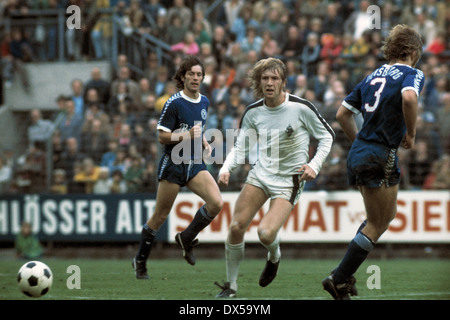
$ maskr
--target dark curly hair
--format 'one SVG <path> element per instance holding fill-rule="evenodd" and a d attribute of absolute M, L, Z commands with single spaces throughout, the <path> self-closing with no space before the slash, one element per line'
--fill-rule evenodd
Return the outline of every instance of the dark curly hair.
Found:
<path fill-rule="evenodd" d="M 390 32 L 383 44 L 382 51 L 384 52 L 384 56 L 389 62 L 393 62 L 401 60 L 405 60 L 414 52 L 418 53 L 414 56 L 416 64 L 422 53 L 423 42 L 419 33 L 414 29 L 406 25 L 399 24 L 394 27 Z"/>
<path fill-rule="evenodd" d="M 195 56 L 187 56 L 182 62 L 180 66 L 175 74 L 172 79 L 175 83 L 178 89 L 184 89 L 184 84 L 183 80 L 182 80 L 188 70 L 189 72 L 193 66 L 199 65 L 202 69 L 202 76 L 204 79 L 205 73 L 205 69 L 203 63 L 200 58 L 199 58 Z"/>

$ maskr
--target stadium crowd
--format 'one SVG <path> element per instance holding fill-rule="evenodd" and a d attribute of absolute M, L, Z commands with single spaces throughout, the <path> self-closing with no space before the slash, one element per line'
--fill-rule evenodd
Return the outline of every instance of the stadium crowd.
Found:
<path fill-rule="evenodd" d="M 345 161 L 350 145 L 335 119 L 335 114 L 343 99 L 368 72 L 384 62 L 381 51 L 382 41 L 393 25 L 404 23 L 416 28 L 423 35 L 424 53 L 418 67 L 425 73 L 426 83 L 420 99 L 416 145 L 412 150 L 399 149 L 399 160 L 402 173 L 401 189 L 450 189 L 450 105 L 449 52 L 450 10 L 442 0 L 346 1 L 304 0 L 255 0 L 251 1 L 227 0 L 222 2 L 210 18 L 204 14 L 209 1 L 107 0 L 7 0 L 0 2 L 0 16 L 19 10 L 65 7 L 71 4 L 80 5 L 85 18 L 81 36 L 66 35 L 66 54 L 68 60 L 85 60 L 108 59 L 111 43 L 111 20 L 101 19 L 95 8 L 114 7 L 121 18 L 123 31 L 150 33 L 171 46 L 173 59 L 158 65 L 157 53 L 149 51 L 143 74 L 131 71 L 124 41 L 111 79 L 104 78 L 99 67 L 92 68 L 91 79 L 72 79 L 70 95 L 56 97 L 57 112 L 46 120 L 40 110 L 31 110 L 28 130 L 29 146 L 26 154 L 19 157 L 11 150 L 4 150 L 0 157 L 0 193 L 24 193 L 45 191 L 46 154 L 44 142 L 51 138 L 53 149 L 53 181 L 50 193 L 91 193 L 102 194 L 136 192 L 156 192 L 156 169 L 159 159 L 156 125 L 165 101 L 177 91 L 170 78 L 182 57 L 189 54 L 198 55 L 204 60 L 206 73 L 201 92 L 211 100 L 206 127 L 221 130 L 236 129 L 246 105 L 255 100 L 245 75 L 257 60 L 271 56 L 283 59 L 288 69 L 287 91 L 312 102 L 336 132 L 336 138 L 329 156 L 316 181 L 306 184 L 306 190 L 347 190 Z M 21 63 L 54 59 L 55 39 L 47 32 L 46 45 L 37 32 L 31 33 L 26 29 L 3 34 L 0 46 L 6 91 L 14 72 L 21 72 Z M 240 168 L 227 190 L 239 191 L 250 167 L 247 163 Z M 380 27 L 370 28 L 373 19 L 367 9 L 372 3 L 381 9 Z M 221 163 L 209 164 L 212 175 L 216 176 Z M 223 148 L 225 152 L 234 141 L 223 140 Z M 148 14 L 156 22 L 156 28 L 148 23 Z M 311 155 L 316 150 L 313 140 L 310 147 Z M 24 76 L 23 87 L 30 85 Z"/>

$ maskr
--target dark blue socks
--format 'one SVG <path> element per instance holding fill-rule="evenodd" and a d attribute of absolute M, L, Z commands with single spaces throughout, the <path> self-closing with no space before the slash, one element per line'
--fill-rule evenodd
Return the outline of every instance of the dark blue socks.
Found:
<path fill-rule="evenodd" d="M 139 247 L 138 252 L 136 256 L 136 260 L 141 261 L 146 261 L 148 257 L 149 256 L 154 243 L 157 232 L 157 231 L 150 229 L 150 227 L 146 224 L 144 224 L 144 225 L 141 232 L 141 238 Z"/>
<path fill-rule="evenodd" d="M 349 245 L 346 253 L 343 259 L 338 267 L 335 271 L 333 276 L 335 283 L 345 283 L 357 270 L 360 266 L 365 260 L 374 247 L 374 242 L 360 231 L 365 226 L 366 222 L 365 221 L 358 230 L 358 232 Z"/>
<path fill-rule="evenodd" d="M 196 213 L 193 220 L 190 224 L 181 234 L 181 236 L 183 240 L 183 242 L 189 243 L 193 241 L 197 236 L 201 230 L 202 230 L 210 224 L 214 217 L 209 216 L 205 206 L 202 206 Z"/>

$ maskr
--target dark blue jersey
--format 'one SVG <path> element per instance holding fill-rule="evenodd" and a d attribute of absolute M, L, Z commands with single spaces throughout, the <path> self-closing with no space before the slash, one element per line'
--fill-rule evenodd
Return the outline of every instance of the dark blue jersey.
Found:
<path fill-rule="evenodd" d="M 156 129 L 168 132 L 183 132 L 188 131 L 196 124 L 201 123 L 202 129 L 202 133 L 206 122 L 209 103 L 209 99 L 205 96 L 200 94 L 199 99 L 193 99 L 185 95 L 183 91 L 179 91 L 167 100 L 162 110 L 160 118 Z M 183 152 L 186 149 L 182 148 L 180 153 L 177 149 L 176 151 L 176 155 L 183 156 L 184 161 L 186 156 L 187 157 L 192 160 L 201 158 L 202 152 L 202 144 L 203 132 L 202 137 L 195 141 L 187 140 L 183 141 L 190 144 L 190 156 Z M 164 153 L 170 155 L 177 144 L 166 144 L 164 147 Z"/>
<path fill-rule="evenodd" d="M 401 64 L 397 64 L 391 65 L 385 64 L 366 77 L 362 82 L 358 84 L 348 96 L 344 99 L 343 106 L 356 113 L 362 112 L 364 120 L 362 127 L 357 136 L 358 139 L 385 145 L 391 148 L 398 148 L 406 132 L 406 128 L 402 108 L 402 93 L 406 90 L 414 90 L 418 97 L 424 85 L 424 76 L 423 72 L 407 65 Z"/>

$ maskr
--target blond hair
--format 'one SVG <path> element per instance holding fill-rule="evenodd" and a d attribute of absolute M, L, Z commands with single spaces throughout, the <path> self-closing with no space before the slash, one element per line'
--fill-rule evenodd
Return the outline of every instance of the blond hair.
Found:
<path fill-rule="evenodd" d="M 265 59 L 260 60 L 256 63 L 254 67 L 249 73 L 248 78 L 251 84 L 251 88 L 253 89 L 255 97 L 260 98 L 264 97 L 261 85 L 261 78 L 263 73 L 268 70 L 273 71 L 279 75 L 282 81 L 282 82 L 286 82 L 287 77 L 287 73 L 285 64 L 279 59 L 270 57 Z"/>

